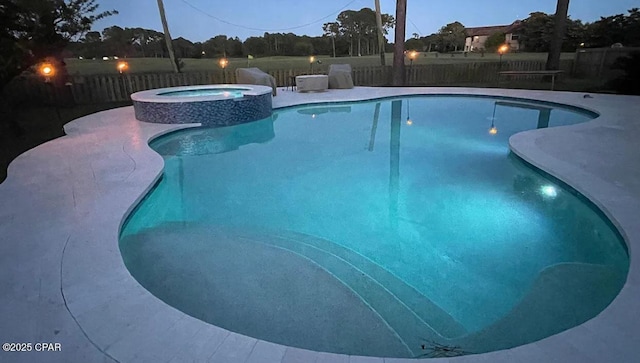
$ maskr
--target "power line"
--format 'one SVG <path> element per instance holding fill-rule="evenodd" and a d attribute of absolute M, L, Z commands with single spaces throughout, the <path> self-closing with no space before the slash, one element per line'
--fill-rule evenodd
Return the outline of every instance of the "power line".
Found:
<path fill-rule="evenodd" d="M 203 10 L 193 5 L 185 0 L 180 0 L 185 4 L 195 10 L 209 17 L 225 24 L 249 30 L 262 31 L 272 32 L 277 31 L 281 31 L 292 30 L 301 28 L 309 26 L 323 21 L 328 18 L 333 16 L 337 13 L 345 9 L 352 4 L 358 0 L 354 0 L 350 1 L 342 7 L 328 15 L 308 23 L 296 26 L 284 28 L 274 29 L 270 29 L 256 28 L 238 24 L 232 23 L 220 18 L 210 14 Z"/>
<path fill-rule="evenodd" d="M 412 20 L 408 17 L 407 18 L 407 19 L 413 26 L 417 31 L 420 36 L 422 36 L 422 32 L 420 30 Z"/>

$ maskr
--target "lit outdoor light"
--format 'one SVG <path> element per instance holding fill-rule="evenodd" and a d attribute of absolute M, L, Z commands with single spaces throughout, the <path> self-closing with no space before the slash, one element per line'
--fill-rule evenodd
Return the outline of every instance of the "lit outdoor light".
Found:
<path fill-rule="evenodd" d="M 502 58 L 503 54 L 507 52 L 510 49 L 509 46 L 510 45 L 504 44 L 498 48 L 498 52 L 500 56 L 499 59 L 499 72 L 502 68 Z"/>
<path fill-rule="evenodd" d="M 125 61 L 121 61 L 117 63 L 117 68 L 120 74 L 123 74 L 128 68 L 128 63 Z"/>
<path fill-rule="evenodd" d="M 313 74 L 313 65 L 315 61 L 315 56 L 310 56 L 309 59 L 310 69 L 310 73 Z"/>
<path fill-rule="evenodd" d="M 226 76 L 226 71 L 225 71 L 228 64 L 228 60 L 226 58 L 222 58 L 219 60 L 219 64 L 222 69 L 223 77 L 223 83 L 227 83 Z"/>
<path fill-rule="evenodd" d="M 491 128 L 489 130 L 489 134 L 494 135 L 498 133 L 498 131 L 497 127 L 493 126 L 491 126 Z"/>
<path fill-rule="evenodd" d="M 55 69 L 51 63 L 43 63 L 39 68 L 39 70 L 40 74 L 46 78 L 47 80 L 55 74 Z"/>
<path fill-rule="evenodd" d="M 61 120 L 59 108 L 58 106 L 56 86 L 51 81 L 51 77 L 55 76 L 56 70 L 53 64 L 48 62 L 42 62 L 38 68 L 40 75 L 44 77 L 44 83 L 51 87 L 51 89 L 53 100 L 53 105 L 54 105 L 58 121 Z"/>
<path fill-rule="evenodd" d="M 412 61 L 416 59 L 418 55 L 418 52 L 414 50 L 413 50 L 408 53 L 408 56 L 411 61 Z"/>

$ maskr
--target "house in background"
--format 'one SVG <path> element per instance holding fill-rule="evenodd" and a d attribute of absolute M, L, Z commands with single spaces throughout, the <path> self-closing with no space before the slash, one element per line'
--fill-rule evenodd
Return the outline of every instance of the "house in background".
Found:
<path fill-rule="evenodd" d="M 495 33 L 500 32 L 505 34 L 505 43 L 509 45 L 512 50 L 519 50 L 523 47 L 519 42 L 519 36 L 517 33 L 521 23 L 520 19 L 509 25 L 491 26 L 469 28 L 465 28 L 467 36 L 465 40 L 465 46 L 464 51 L 478 51 L 484 49 L 484 45 L 489 36 Z"/>

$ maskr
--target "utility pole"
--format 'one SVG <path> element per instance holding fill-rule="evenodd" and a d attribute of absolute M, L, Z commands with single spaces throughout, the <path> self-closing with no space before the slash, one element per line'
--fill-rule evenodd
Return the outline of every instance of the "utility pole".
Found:
<path fill-rule="evenodd" d="M 164 7 L 163 0 L 157 0 L 158 7 L 164 32 L 164 36 L 170 59 L 175 73 L 179 73 L 180 71 L 177 64 L 173 48 L 172 41 L 169 31 L 168 24 L 166 19 Z"/>
<path fill-rule="evenodd" d="M 407 0 L 396 0 L 396 24 L 395 29 L 393 69 L 392 84 L 394 86 L 404 86 L 405 79 L 404 50 L 406 19 L 406 14 Z"/>
<path fill-rule="evenodd" d="M 380 57 L 380 61 L 382 66 L 386 66 L 385 53 L 385 47 L 384 32 L 382 24 L 381 13 L 380 0 L 375 0 L 376 20 L 378 31 L 378 42 Z"/>

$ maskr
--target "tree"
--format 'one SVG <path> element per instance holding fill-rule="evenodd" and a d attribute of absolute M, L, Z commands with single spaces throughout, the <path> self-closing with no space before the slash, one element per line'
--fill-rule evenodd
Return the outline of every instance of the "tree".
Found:
<path fill-rule="evenodd" d="M 164 39 L 164 33 L 156 31 L 147 29 L 146 32 L 146 40 L 145 45 L 146 53 L 150 55 L 151 53 L 155 57 L 164 57 L 165 53 L 167 52 L 166 47 L 166 43 Z"/>
<path fill-rule="evenodd" d="M 376 22 L 378 33 L 377 31 L 379 53 L 380 57 L 381 66 L 385 66 L 386 64 L 385 51 L 384 47 L 385 47 L 386 40 L 384 37 L 385 31 L 383 26 L 380 2 L 379 0 L 375 0 Z"/>
<path fill-rule="evenodd" d="M 168 24 L 166 18 L 163 2 L 163 0 L 157 0 L 158 7 L 163 28 L 164 32 L 164 37 L 169 55 L 172 65 L 174 72 L 179 73 L 180 71 L 180 66 L 178 61 L 175 56 L 173 48 L 172 41 L 169 31 Z"/>
<path fill-rule="evenodd" d="M 349 54 L 353 55 L 355 52 L 353 41 L 356 40 L 357 50 L 358 55 L 375 53 L 378 42 L 375 41 L 378 39 L 378 30 L 375 12 L 369 8 L 363 8 L 358 11 L 350 10 L 346 10 L 340 13 L 337 18 L 337 22 L 339 26 L 340 35 L 349 39 L 350 46 Z M 394 19 L 391 15 L 385 14 L 381 14 L 381 25 L 384 34 L 394 25 Z M 365 47 L 363 51 L 363 40 Z"/>
<path fill-rule="evenodd" d="M 533 12 L 529 17 L 522 21 L 520 31 L 520 40 L 524 45 L 528 51 L 537 52 L 548 51 L 548 47 L 553 30 L 553 21 L 552 17 L 542 12 Z"/>
<path fill-rule="evenodd" d="M 566 30 L 568 10 L 570 0 L 558 0 L 554 21 L 554 30 L 550 45 L 546 66 L 546 70 L 559 70 L 560 66 L 560 57 L 562 49 L 562 45 Z"/>
<path fill-rule="evenodd" d="M 423 43 L 426 48 L 427 51 L 430 52 L 433 50 L 437 50 L 439 47 L 439 35 L 435 33 L 434 33 L 427 36 L 419 38 L 419 40 Z"/>
<path fill-rule="evenodd" d="M 361 56 L 363 54 L 362 49 L 362 40 L 365 40 L 367 43 L 367 48 L 365 54 L 369 54 L 370 49 L 369 45 L 372 35 L 376 33 L 376 27 L 375 12 L 368 8 L 363 8 L 356 13 L 355 22 L 357 40 L 358 50 L 358 56 Z"/>
<path fill-rule="evenodd" d="M 261 56 L 268 54 L 268 44 L 263 37 L 250 37 L 245 40 L 243 44 L 245 53 L 248 55 Z"/>
<path fill-rule="evenodd" d="M 146 53 L 147 45 L 150 40 L 150 31 L 146 29 L 140 28 L 134 28 L 132 31 L 133 40 L 133 44 L 137 45 L 140 49 L 142 57 L 146 57 Z"/>
<path fill-rule="evenodd" d="M 0 36 L 0 87 L 4 87 L 9 80 L 24 70 L 46 58 L 53 59 L 59 71 L 56 80 L 63 82 L 66 71 L 62 57 L 62 53 L 65 47 L 70 41 L 79 39 L 90 30 L 93 23 L 98 20 L 117 13 L 115 10 L 110 11 L 98 12 L 99 5 L 93 0 L 4 0 L 0 6 L 0 20 L 2 32 Z"/>
<path fill-rule="evenodd" d="M 457 51 L 460 47 L 460 49 L 464 48 L 465 41 L 466 37 L 466 33 L 464 25 L 456 21 L 457 22 L 450 23 L 441 28 L 438 33 L 438 47 L 439 51 L 443 52 L 450 51 Z"/>
<path fill-rule="evenodd" d="M 333 56 L 335 59 L 336 55 L 335 38 L 339 35 L 340 29 L 339 23 L 337 22 L 329 22 L 324 24 L 323 25 L 323 31 L 325 36 L 327 36 L 331 37 L 332 44 Z"/>
<path fill-rule="evenodd" d="M 553 16 L 540 12 L 535 12 L 522 22 L 518 31 L 520 38 L 520 42 L 527 51 L 538 52 L 548 52 L 550 49 L 550 44 L 553 38 L 555 22 Z M 565 19 L 566 25 L 566 30 L 562 45 L 562 51 L 574 51 L 587 37 L 585 25 L 579 20 L 574 21 L 568 17 Z"/>
<path fill-rule="evenodd" d="M 190 58 L 194 56 L 195 49 L 194 44 L 190 41 L 180 36 L 179 38 L 172 40 L 173 46 L 177 58 Z"/>
<path fill-rule="evenodd" d="M 404 46 L 405 39 L 406 17 L 407 0 L 396 0 L 396 22 L 394 44 L 393 72 L 392 79 L 392 86 L 403 86 L 405 82 Z"/>
<path fill-rule="evenodd" d="M 307 41 L 299 41 L 294 44 L 293 51 L 293 55 L 303 56 L 312 54 L 315 52 L 311 43 Z"/>
<path fill-rule="evenodd" d="M 424 51 L 425 46 L 422 40 L 415 38 L 411 38 L 405 42 L 405 49 L 410 50 L 416 50 L 421 52 Z"/>
<path fill-rule="evenodd" d="M 337 20 L 339 27 L 341 35 L 349 39 L 349 55 L 353 57 L 353 39 L 357 31 L 356 26 L 356 12 L 352 10 L 345 10 L 338 15 Z"/>
<path fill-rule="evenodd" d="M 640 11 L 637 7 L 629 10 L 627 15 L 619 14 L 607 17 L 601 17 L 601 19 L 591 24 L 586 25 L 586 45 L 592 47 L 608 47 L 615 43 L 620 43 L 626 46 L 640 46 Z"/>
<path fill-rule="evenodd" d="M 504 44 L 506 39 L 505 34 L 506 33 L 500 32 L 495 32 L 491 34 L 490 34 L 484 44 L 485 49 L 490 52 L 495 52 L 500 45 Z"/>
<path fill-rule="evenodd" d="M 102 33 L 103 45 L 103 50 L 109 53 L 104 55 L 116 55 L 120 57 L 125 57 L 130 55 L 133 50 L 133 44 L 136 39 L 134 36 L 132 28 L 122 28 L 118 26 L 110 26 L 112 27 L 105 28 Z"/>
<path fill-rule="evenodd" d="M 205 52 L 205 56 L 208 58 L 220 57 L 221 56 L 226 57 L 226 44 L 228 39 L 226 35 L 218 35 L 213 37 L 203 43 L 203 49 Z"/>
<path fill-rule="evenodd" d="M 243 44 L 241 40 L 237 37 L 229 37 L 225 43 L 225 54 L 232 57 L 242 57 L 243 55 Z"/>

